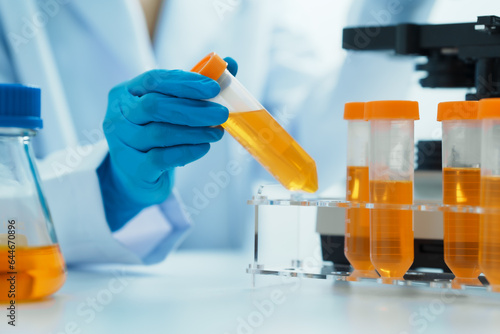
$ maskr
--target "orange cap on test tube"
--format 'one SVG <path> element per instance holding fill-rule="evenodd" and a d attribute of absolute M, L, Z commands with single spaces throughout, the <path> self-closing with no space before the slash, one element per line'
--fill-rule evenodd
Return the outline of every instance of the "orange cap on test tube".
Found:
<path fill-rule="evenodd" d="M 500 119 L 500 98 L 490 98 L 486 99 L 483 99 L 479 101 L 479 107 L 478 118 L 481 119 Z"/>
<path fill-rule="evenodd" d="M 227 63 L 218 55 L 214 51 L 205 57 L 197 64 L 192 68 L 191 72 L 199 73 L 205 76 L 217 81 L 227 68 Z"/>
<path fill-rule="evenodd" d="M 437 121 L 460 120 L 473 120 L 477 119 L 478 115 L 478 108 L 479 104 L 478 101 L 454 101 L 450 102 L 443 102 L 438 104 L 438 108 Z"/>
<path fill-rule="evenodd" d="M 364 102 L 349 102 L 345 104 L 344 111 L 344 120 L 364 120 L 364 116 L 365 104 Z"/>
<path fill-rule="evenodd" d="M 387 100 L 383 101 L 375 101 L 367 102 L 365 106 L 365 120 L 380 119 L 398 119 L 419 120 L 419 115 L 418 102 L 414 101 L 398 100 Z"/>

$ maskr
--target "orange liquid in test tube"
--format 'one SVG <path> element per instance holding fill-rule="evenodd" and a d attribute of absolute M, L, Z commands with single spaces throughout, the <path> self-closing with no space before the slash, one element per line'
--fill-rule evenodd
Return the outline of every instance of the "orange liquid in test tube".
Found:
<path fill-rule="evenodd" d="M 445 262 L 457 278 L 477 278 L 480 273 L 478 253 L 479 251 L 479 227 L 480 215 L 471 213 L 460 213 L 444 212 L 444 236 Z M 480 203 L 480 189 L 481 173 L 479 168 L 443 168 L 443 203 L 450 205 L 463 205 L 478 206 Z"/>
<path fill-rule="evenodd" d="M 480 267 L 488 281 L 495 291 L 500 291 L 500 213 L 486 213 L 481 215 L 480 232 L 480 242 L 481 246 L 479 251 L 480 263 Z M 500 209 L 500 176 L 483 176 L 481 179 L 482 184 L 481 205 L 487 208 L 491 208 Z"/>
<path fill-rule="evenodd" d="M 220 94 L 209 100 L 226 106 L 230 112 L 228 119 L 222 126 L 274 177 L 287 189 L 293 191 L 303 191 L 312 193 L 318 191 L 318 180 L 315 162 L 271 115 L 246 89 L 227 69 L 228 64 L 219 56 L 215 53 L 210 53 L 194 66 L 191 71 L 201 74 L 218 82 L 221 88 Z"/>
<path fill-rule="evenodd" d="M 345 249 L 345 254 L 351 265 L 357 270 L 363 270 L 370 271 L 374 269 L 370 259 L 370 214 L 369 209 L 357 208 L 346 210 L 346 226 Z M 369 202 L 369 168 L 366 166 L 347 166 L 347 193 L 346 200 L 356 202 Z"/>
<path fill-rule="evenodd" d="M 402 278 L 413 262 L 414 256 L 413 213 L 411 210 L 373 209 L 371 213 L 372 244 L 371 245 L 371 260 L 374 266 L 382 277 Z M 370 183 L 370 197 L 372 202 L 378 204 L 413 204 L 413 183 L 410 181 L 384 181 L 372 180 Z"/>
<path fill-rule="evenodd" d="M 267 111 L 264 109 L 255 111 L 241 112 L 233 112 L 229 114 L 229 118 L 222 126 L 246 149 L 282 184 L 288 189 L 294 191 L 301 190 L 312 193 L 318 190 L 318 182 L 315 162 L 305 151 Z"/>

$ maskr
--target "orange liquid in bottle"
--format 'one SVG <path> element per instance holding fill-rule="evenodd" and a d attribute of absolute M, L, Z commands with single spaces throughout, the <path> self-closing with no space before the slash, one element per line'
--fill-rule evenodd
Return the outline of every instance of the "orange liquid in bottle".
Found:
<path fill-rule="evenodd" d="M 234 112 L 229 114 L 229 119 L 222 126 L 263 166 L 285 187 L 290 190 L 301 190 L 312 193 L 318 190 L 318 184 L 316 166 L 314 161 L 265 109 L 246 112 Z"/>
<path fill-rule="evenodd" d="M 347 209 L 346 214 L 345 253 L 346 257 L 355 270 L 370 271 L 374 269 L 370 259 L 370 214 L 369 209 L 355 208 L 357 209 Z M 347 166 L 347 190 L 346 199 L 355 202 L 369 202 L 369 168 L 366 166 Z"/>
<path fill-rule="evenodd" d="M 19 247 L 15 249 L 15 269 L 11 270 L 8 257 L 10 254 L 5 246 L 0 247 L 0 301 L 7 301 L 14 300 L 18 301 L 39 299 L 51 295 L 60 289 L 64 283 L 66 278 L 65 266 L 63 258 L 57 245 L 49 245 L 51 246 L 33 247 Z M 15 276 L 15 298 L 9 297 L 9 292 L 12 284 L 7 280 L 12 276 Z M 18 274 L 8 274 L 13 271 Z"/>
<path fill-rule="evenodd" d="M 480 267 L 494 291 L 500 291 L 500 213 L 483 213 L 480 218 L 480 224 L 479 259 Z M 500 177 L 488 176 L 481 178 L 481 207 L 500 209 Z"/>
<path fill-rule="evenodd" d="M 443 216 L 444 218 L 444 254 L 445 262 L 456 277 L 461 278 L 477 278 L 480 273 L 478 253 L 479 251 L 479 227 L 480 215 L 471 213 L 459 213 L 445 212 Z M 443 203 L 451 205 L 465 205 L 478 206 L 480 203 L 480 185 L 481 173 L 479 168 L 443 168 Z"/>
<path fill-rule="evenodd" d="M 413 262 L 414 256 L 413 212 L 408 210 L 373 209 L 371 212 L 371 259 L 372 263 L 380 275 L 384 278 L 390 278 L 401 279 Z M 373 203 L 388 204 L 413 204 L 413 183 L 410 181 L 382 181 L 372 180 L 370 183 L 370 198 Z"/>

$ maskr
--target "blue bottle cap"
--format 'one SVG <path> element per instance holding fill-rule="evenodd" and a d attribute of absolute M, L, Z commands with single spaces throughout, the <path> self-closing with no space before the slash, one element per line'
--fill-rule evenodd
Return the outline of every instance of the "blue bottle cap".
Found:
<path fill-rule="evenodd" d="M 13 127 L 33 129 L 42 128 L 43 124 L 42 120 L 40 116 L 41 112 L 41 89 L 34 87 L 30 87 L 18 84 L 0 84 L 0 127 Z"/>

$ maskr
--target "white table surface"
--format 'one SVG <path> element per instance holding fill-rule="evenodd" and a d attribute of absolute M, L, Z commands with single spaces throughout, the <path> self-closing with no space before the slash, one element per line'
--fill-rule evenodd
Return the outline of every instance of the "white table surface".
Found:
<path fill-rule="evenodd" d="M 500 333 L 500 295 L 481 291 L 455 291 L 408 287 L 388 286 L 371 283 L 350 283 L 308 279 L 288 279 L 284 284 L 281 278 L 272 277 L 274 284 L 256 288 L 251 287 L 251 276 L 244 272 L 250 258 L 249 254 L 222 252 L 180 252 L 170 256 L 164 263 L 150 267 L 127 267 L 83 268 L 70 270 L 66 284 L 56 295 L 45 301 L 21 305 L 18 310 L 17 328 L 7 326 L 6 310 L 0 312 L 0 333 L 52 334 L 73 333 L 218 333 L 223 334 L 246 333 L 437 333 Z M 95 311 L 90 305 L 94 301 Z"/>

